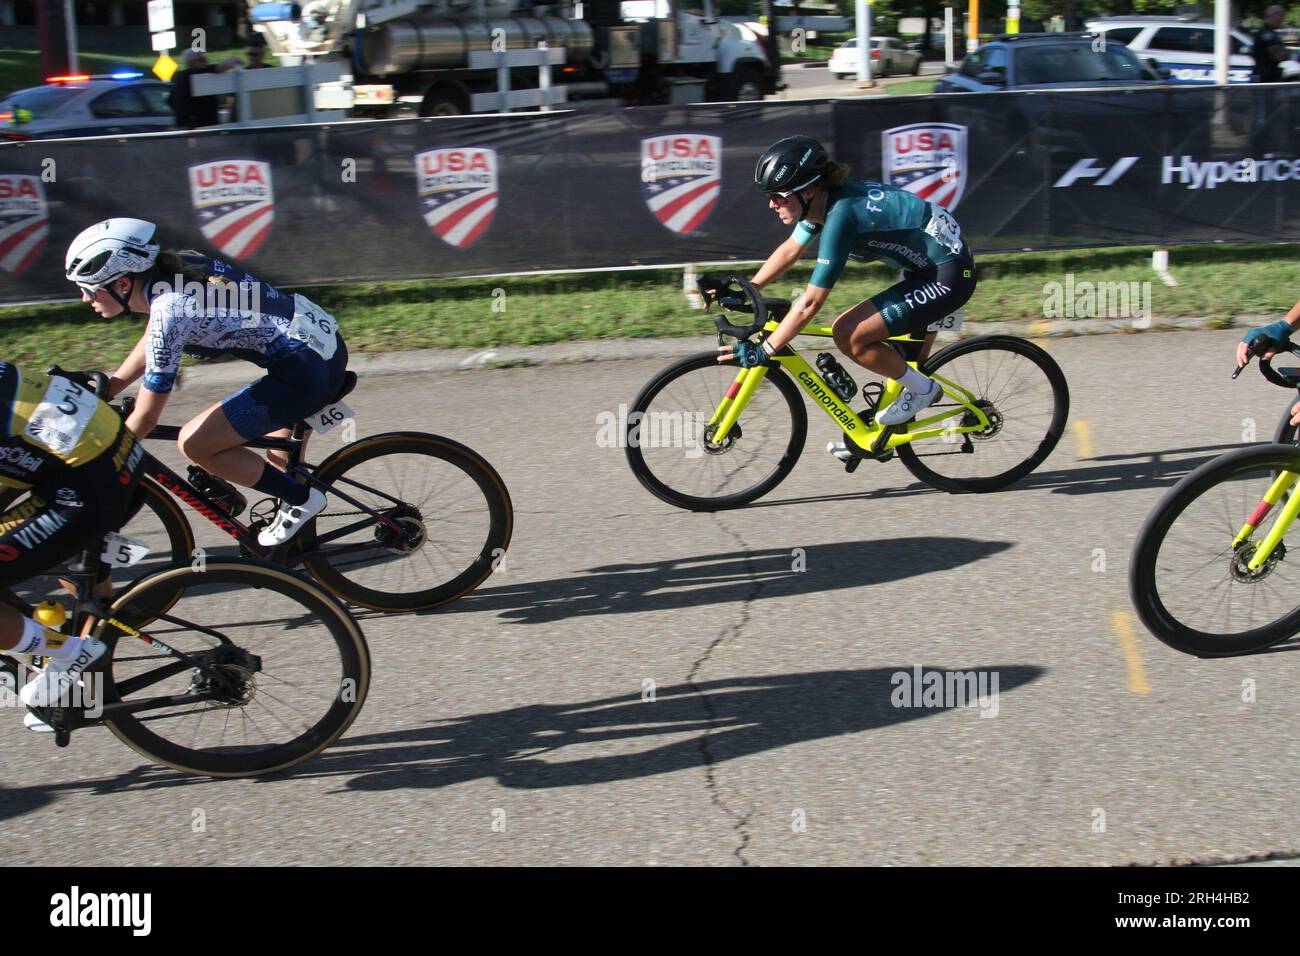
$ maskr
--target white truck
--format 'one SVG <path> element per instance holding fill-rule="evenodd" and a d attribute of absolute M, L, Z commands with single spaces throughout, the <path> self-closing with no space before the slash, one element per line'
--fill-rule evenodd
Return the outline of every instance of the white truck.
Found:
<path fill-rule="evenodd" d="M 779 62 L 770 39 L 752 26 L 720 20 L 711 0 L 567 0 L 541 4 L 528 0 L 310 0 L 306 3 L 249 3 L 250 19 L 284 65 L 335 60 L 343 65 L 343 79 L 317 89 L 317 109 L 349 109 L 354 116 L 442 116 L 509 109 L 618 103 L 626 105 L 755 100 L 781 89 Z"/>

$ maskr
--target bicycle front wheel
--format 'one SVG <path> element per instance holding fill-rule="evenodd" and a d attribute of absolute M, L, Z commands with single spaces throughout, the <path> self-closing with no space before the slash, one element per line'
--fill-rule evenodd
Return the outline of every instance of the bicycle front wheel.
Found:
<path fill-rule="evenodd" d="M 1011 336 L 984 336 L 956 342 L 933 356 L 921 369 L 925 374 L 944 378 L 970 392 L 990 423 L 983 430 L 897 446 L 899 458 L 919 480 L 936 488 L 956 493 L 997 491 L 1014 483 L 1033 471 L 1053 451 L 1063 433 L 1069 409 L 1068 385 L 1058 365 L 1044 350 L 1030 342 Z M 922 414 L 927 417 L 947 409 L 954 414 L 942 424 L 952 428 L 976 426 L 980 419 L 946 395 Z"/>
<path fill-rule="evenodd" d="M 247 560 L 210 561 L 202 571 L 187 567 L 160 572 L 138 582 L 113 603 L 110 617 L 146 635 L 144 642 L 106 619 L 99 623 L 95 635 L 111 645 L 105 668 L 105 705 L 151 703 L 147 710 L 115 714 L 109 709 L 105 722 L 120 739 L 146 758 L 184 772 L 217 777 L 243 777 L 286 769 L 312 757 L 338 738 L 358 715 L 369 690 L 370 656 L 362 632 L 343 606 L 316 585 L 275 566 Z M 148 643 L 151 638 L 186 654 L 202 664 L 199 668 Z"/>
<path fill-rule="evenodd" d="M 662 501 L 687 510 L 709 511 L 740 507 L 763 496 L 787 477 L 803 451 L 807 430 L 807 413 L 797 386 L 779 367 L 771 366 L 724 442 L 712 442 L 709 422 L 736 379 L 738 366 L 717 363 L 717 353 L 709 352 L 686 358 L 663 370 L 645 386 L 634 401 L 623 438 L 629 465 L 641 484 Z"/>
<path fill-rule="evenodd" d="M 506 485 L 492 466 L 476 452 L 450 439 L 424 433 L 393 433 L 357 441 L 322 463 L 315 476 L 335 490 L 327 507 L 304 532 L 303 549 L 322 552 L 303 561 L 308 571 L 325 587 L 352 604 L 384 612 L 409 612 L 447 604 L 474 589 L 497 568 L 509 545 L 513 528 L 513 507 Z M 340 497 L 345 494 L 392 523 L 379 520 Z"/>
<path fill-rule="evenodd" d="M 1300 559 L 1292 555 L 1284 538 L 1260 568 L 1252 570 L 1247 566 L 1296 487 L 1270 508 L 1263 501 L 1279 473 L 1300 471 L 1300 448 L 1277 445 L 1253 445 L 1221 456 L 1194 470 L 1165 493 L 1138 533 L 1130 565 L 1130 594 L 1142 622 L 1158 639 L 1182 652 L 1202 657 L 1225 656 L 1258 650 L 1285 640 L 1300 631 Z M 1234 541 L 1250 522 L 1257 526 L 1234 548 Z"/>

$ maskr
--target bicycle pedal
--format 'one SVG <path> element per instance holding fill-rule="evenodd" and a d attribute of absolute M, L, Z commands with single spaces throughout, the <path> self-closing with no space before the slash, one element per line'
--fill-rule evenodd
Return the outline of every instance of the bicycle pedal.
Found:
<path fill-rule="evenodd" d="M 851 474 L 856 471 L 861 462 L 862 458 L 854 457 L 844 463 L 845 472 Z"/>

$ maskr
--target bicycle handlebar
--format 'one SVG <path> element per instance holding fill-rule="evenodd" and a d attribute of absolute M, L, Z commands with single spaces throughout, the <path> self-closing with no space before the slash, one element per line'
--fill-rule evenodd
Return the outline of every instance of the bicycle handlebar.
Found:
<path fill-rule="evenodd" d="M 755 334 L 766 324 L 767 318 L 766 304 L 758 290 L 746 279 L 740 276 L 730 275 L 723 280 L 724 286 L 729 287 L 734 283 L 740 287 L 740 296 L 738 300 L 734 295 L 717 294 L 714 299 L 721 307 L 734 311 L 754 313 L 754 321 L 746 326 L 732 325 L 724 314 L 715 315 L 714 321 L 720 336 L 728 336 L 745 341 Z"/>
<path fill-rule="evenodd" d="M 103 399 L 107 397 L 109 384 L 109 378 L 105 373 L 98 371 L 65 371 L 56 364 L 52 364 L 46 368 L 46 374 L 52 376 L 58 375 L 80 383 L 93 390 L 98 398 Z"/>

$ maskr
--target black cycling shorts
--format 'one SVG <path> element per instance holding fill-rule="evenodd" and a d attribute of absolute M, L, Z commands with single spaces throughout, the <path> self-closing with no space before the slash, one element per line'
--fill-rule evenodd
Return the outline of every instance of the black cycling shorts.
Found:
<path fill-rule="evenodd" d="M 99 549 L 99 541 L 109 532 L 116 531 L 129 522 L 144 501 L 139 481 L 144 449 L 124 427 L 110 449 L 96 459 L 35 485 L 28 495 L 0 516 L 0 587 L 9 588 L 49 570 L 88 548 Z"/>
<path fill-rule="evenodd" d="M 871 301 L 885 321 L 890 336 L 907 335 L 915 339 L 924 339 L 929 333 L 926 328 L 958 310 L 972 297 L 977 284 L 976 271 L 972 256 L 967 255 L 926 269 L 907 273 L 899 282 L 873 297 Z"/>

